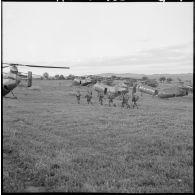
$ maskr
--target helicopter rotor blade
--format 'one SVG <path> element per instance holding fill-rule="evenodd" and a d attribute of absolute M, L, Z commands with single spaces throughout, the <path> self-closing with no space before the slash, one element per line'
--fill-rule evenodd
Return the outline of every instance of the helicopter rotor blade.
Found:
<path fill-rule="evenodd" d="M 10 66 L 5 66 L 2 68 L 6 68 Z"/>
<path fill-rule="evenodd" d="M 48 66 L 44 66 L 30 65 L 24 65 L 18 64 L 18 66 L 25 66 L 29 67 L 42 68 L 51 68 L 64 69 L 69 69 L 69 67 L 62 67 Z"/>
<path fill-rule="evenodd" d="M 2 64 L 7 64 L 11 66 L 15 66 L 13 65 L 18 66 L 25 66 L 29 67 L 42 68 L 52 68 L 65 69 L 69 69 L 69 67 L 55 66 L 44 66 L 32 65 L 20 64 L 8 63 L 4 63 Z"/>

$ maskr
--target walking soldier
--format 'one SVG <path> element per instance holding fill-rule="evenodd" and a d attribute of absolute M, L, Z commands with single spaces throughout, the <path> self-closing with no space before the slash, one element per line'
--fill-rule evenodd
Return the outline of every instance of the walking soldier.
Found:
<path fill-rule="evenodd" d="M 124 107 L 126 104 L 127 108 L 130 108 L 130 105 L 128 103 L 129 97 L 127 93 L 126 94 L 122 93 L 122 102 L 121 107 Z"/>
<path fill-rule="evenodd" d="M 103 97 L 104 97 L 103 93 L 99 92 L 98 95 L 100 104 L 103 105 Z"/>
<path fill-rule="evenodd" d="M 113 104 L 114 95 L 110 93 L 108 95 L 109 105 L 110 107 L 112 103 Z"/>
<path fill-rule="evenodd" d="M 78 89 L 76 96 L 78 104 L 80 104 L 80 100 L 81 94 L 79 90 Z"/>
<path fill-rule="evenodd" d="M 92 91 L 90 92 L 88 91 L 85 97 L 86 99 L 87 97 L 87 101 L 88 105 L 90 102 L 92 104 L 91 100 L 92 98 Z"/>
<path fill-rule="evenodd" d="M 137 96 L 135 92 L 132 96 L 133 107 L 133 109 L 135 105 L 136 106 L 138 110 L 138 106 L 136 102 L 137 102 L 139 98 L 138 94 Z"/>

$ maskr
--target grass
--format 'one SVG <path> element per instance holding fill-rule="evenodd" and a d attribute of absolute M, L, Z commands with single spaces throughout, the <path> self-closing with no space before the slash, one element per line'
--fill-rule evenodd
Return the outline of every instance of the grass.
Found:
<path fill-rule="evenodd" d="M 144 94 L 140 99 L 138 103 L 139 109 L 125 109 L 119 107 L 120 101 L 116 100 L 117 107 L 109 107 L 107 100 L 103 106 L 99 105 L 97 95 L 94 91 L 93 105 L 87 105 L 86 99 L 83 98 L 88 87 L 71 86 L 70 81 L 35 81 L 33 86 L 38 86 L 39 90 L 19 88 L 14 90 L 19 100 L 3 99 L 3 192 L 115 192 L 142 193 L 146 192 L 161 193 L 193 192 L 193 96 L 178 97 L 167 100 L 155 98 Z M 76 98 L 71 94 L 79 88 L 83 94 L 80 106 L 76 102 Z"/>

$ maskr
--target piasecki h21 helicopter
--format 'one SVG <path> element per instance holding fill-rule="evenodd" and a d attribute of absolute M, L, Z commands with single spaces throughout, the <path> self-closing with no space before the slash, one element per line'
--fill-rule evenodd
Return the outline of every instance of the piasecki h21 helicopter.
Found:
<path fill-rule="evenodd" d="M 29 70 L 27 76 L 18 71 L 17 65 L 18 66 L 34 67 L 37 68 L 48 68 L 65 69 L 69 69 L 69 67 L 64 67 L 46 66 L 29 65 L 23 64 L 6 63 L 2 63 L 6 65 L 2 67 L 5 68 L 10 68 L 10 71 L 7 73 L 3 73 L 3 88 L 2 86 L 3 97 L 7 95 L 7 94 L 11 92 L 14 97 L 16 98 L 13 93 L 13 89 L 14 89 L 18 86 L 22 79 L 23 80 L 27 80 L 27 87 L 31 87 L 32 85 L 32 72 L 30 71 Z"/>
<path fill-rule="evenodd" d="M 192 92 L 193 94 L 193 87 L 188 85 L 174 85 L 170 87 L 168 87 L 164 89 L 157 89 L 152 87 L 141 85 L 143 84 L 139 84 L 138 86 L 137 84 L 137 90 L 144 93 L 154 96 L 156 96 L 160 98 L 169 98 L 183 96 L 187 96 L 189 92 Z"/>
<path fill-rule="evenodd" d="M 128 89 L 127 86 L 124 85 L 124 86 L 117 85 L 111 86 L 108 85 L 100 82 L 98 82 L 93 86 L 95 90 L 95 91 L 100 92 L 101 92 L 105 95 L 109 93 L 113 94 L 115 98 L 116 97 L 119 96 L 123 93 L 128 93 Z"/>

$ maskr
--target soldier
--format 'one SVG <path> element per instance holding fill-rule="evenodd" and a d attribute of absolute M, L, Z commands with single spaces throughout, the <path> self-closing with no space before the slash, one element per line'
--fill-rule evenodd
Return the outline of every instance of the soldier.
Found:
<path fill-rule="evenodd" d="M 137 102 L 139 98 L 138 94 L 137 96 L 135 92 L 132 96 L 133 107 L 133 109 L 135 105 L 136 106 L 138 110 L 138 106 L 136 102 Z"/>
<path fill-rule="evenodd" d="M 137 83 L 134 83 L 133 86 L 132 93 L 132 97 L 135 92 L 136 94 L 136 91 Z"/>
<path fill-rule="evenodd" d="M 109 106 L 111 106 L 111 102 L 113 105 L 113 102 L 114 96 L 109 92 L 108 94 Z"/>
<path fill-rule="evenodd" d="M 129 97 L 127 93 L 125 94 L 126 93 L 122 93 L 122 105 L 120 106 L 124 107 L 126 104 L 127 108 L 130 108 L 130 105 L 128 103 Z"/>
<path fill-rule="evenodd" d="M 155 90 L 153 95 L 152 96 L 154 99 L 154 96 L 158 95 L 158 90 Z"/>
<path fill-rule="evenodd" d="M 121 97 L 122 102 L 121 105 L 122 109 L 124 106 L 124 101 L 125 103 L 124 98 L 124 94 L 122 92 Z"/>
<path fill-rule="evenodd" d="M 81 94 L 79 90 L 78 89 L 76 96 L 78 104 L 80 104 L 80 100 Z"/>
<path fill-rule="evenodd" d="M 91 92 L 89 91 L 88 91 L 85 97 L 87 98 L 87 102 L 88 104 L 91 103 L 92 104 L 91 100 L 92 98 L 92 90 Z"/>
<path fill-rule="evenodd" d="M 104 97 L 103 93 L 99 92 L 98 95 L 100 104 L 103 105 L 103 97 Z"/>

